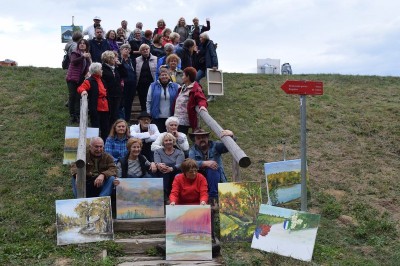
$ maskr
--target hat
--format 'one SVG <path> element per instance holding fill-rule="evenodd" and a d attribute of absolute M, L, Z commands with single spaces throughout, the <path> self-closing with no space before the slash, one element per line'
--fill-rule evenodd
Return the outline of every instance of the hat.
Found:
<path fill-rule="evenodd" d="M 192 133 L 189 133 L 191 140 L 194 141 L 196 135 L 208 135 L 211 133 L 209 132 L 208 132 L 201 128 L 199 128 L 195 129 Z"/>
<path fill-rule="evenodd" d="M 137 119 L 140 120 L 141 118 L 145 118 L 146 117 L 152 119 L 151 115 L 145 111 L 144 111 L 140 112 L 140 113 Z"/>
<path fill-rule="evenodd" d="M 92 19 L 95 20 L 100 20 L 101 22 L 101 18 L 98 16 L 96 16 Z"/>

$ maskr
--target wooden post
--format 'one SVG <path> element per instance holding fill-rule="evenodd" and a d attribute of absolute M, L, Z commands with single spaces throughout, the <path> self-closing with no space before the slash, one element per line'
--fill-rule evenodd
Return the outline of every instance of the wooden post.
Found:
<path fill-rule="evenodd" d="M 83 95 L 81 99 L 80 119 L 79 132 L 79 138 L 77 154 L 77 158 L 76 165 L 78 170 L 76 179 L 77 185 L 77 198 L 86 198 L 86 136 L 88 116 L 88 104 L 87 95 Z"/>
<path fill-rule="evenodd" d="M 233 158 L 232 163 L 232 181 L 235 182 L 239 182 L 241 181 L 240 174 L 240 170 L 239 165 Z"/>
<path fill-rule="evenodd" d="M 196 110 L 197 112 L 204 121 L 211 129 L 221 140 L 229 151 L 234 159 L 239 165 L 240 167 L 244 167 L 244 168 L 248 167 L 251 163 L 250 159 L 244 152 L 236 143 L 232 138 L 228 137 L 222 137 L 221 139 L 221 133 L 223 129 L 209 114 L 208 112 L 204 111 L 199 111 L 199 107 L 197 106 L 196 105 Z"/>

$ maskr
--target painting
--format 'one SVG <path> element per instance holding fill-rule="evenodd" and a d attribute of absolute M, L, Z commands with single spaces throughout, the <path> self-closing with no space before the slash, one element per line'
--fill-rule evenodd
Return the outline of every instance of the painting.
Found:
<path fill-rule="evenodd" d="M 65 132 L 64 156 L 63 160 L 63 164 L 70 164 L 76 161 L 77 152 L 79 139 L 79 127 L 66 127 Z M 98 137 L 99 135 L 99 129 L 97 128 L 89 128 L 88 126 L 86 134 L 87 140 L 87 144 L 89 144 L 90 139 L 94 137 Z"/>
<path fill-rule="evenodd" d="M 211 212 L 210 205 L 174 205 L 176 206 L 166 205 L 166 260 L 212 260 L 211 220 Z"/>
<path fill-rule="evenodd" d="M 111 210 L 111 201 L 110 197 L 99 197 L 95 198 L 86 198 L 62 200 L 56 200 L 56 216 L 57 238 L 57 245 L 62 245 L 73 244 L 102 241 L 114 239 L 113 228 L 113 224 Z"/>
<path fill-rule="evenodd" d="M 305 261 L 311 261 L 316 237 L 320 219 L 320 215 L 303 212 L 262 204 L 260 207 L 259 214 L 257 218 L 257 226 L 254 233 L 251 246 L 252 248 L 274 253 L 293 258 Z"/>
<path fill-rule="evenodd" d="M 220 217 L 220 236 L 222 242 L 231 242 L 235 241 L 251 242 L 255 228 L 255 224 L 260 204 L 262 199 L 261 194 L 261 182 L 232 182 L 230 183 L 218 183 L 218 189 L 220 209 L 219 213 Z"/>
<path fill-rule="evenodd" d="M 292 201 L 301 197 L 301 159 L 296 159 L 294 160 L 289 160 L 276 162 L 266 163 L 264 165 L 264 169 L 266 177 L 267 190 L 268 194 L 268 205 L 276 205 Z"/>
<path fill-rule="evenodd" d="M 164 217 L 164 203 L 163 178 L 120 178 L 120 183 L 116 188 L 116 201 L 117 219 L 132 219 L 149 218 Z"/>
<path fill-rule="evenodd" d="M 78 31 L 82 32 L 83 30 L 83 26 L 78 26 L 73 25 L 69 26 L 61 26 L 61 39 L 62 43 L 67 43 L 71 41 L 72 41 L 72 36 L 74 32 Z"/>

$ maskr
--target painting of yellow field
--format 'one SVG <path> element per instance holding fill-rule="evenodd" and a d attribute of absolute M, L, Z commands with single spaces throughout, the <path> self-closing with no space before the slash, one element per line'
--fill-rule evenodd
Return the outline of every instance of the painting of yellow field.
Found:
<path fill-rule="evenodd" d="M 163 178 L 122 178 L 119 185 L 116 188 L 116 201 L 117 219 L 136 219 L 151 218 L 164 217 L 164 203 Z"/>
<path fill-rule="evenodd" d="M 255 229 L 255 224 L 262 198 L 261 195 L 261 182 L 232 182 L 230 183 L 219 183 L 218 186 L 219 201 L 220 207 L 220 233 L 221 241 L 226 242 L 241 241 L 250 243 Z"/>
<path fill-rule="evenodd" d="M 166 260 L 212 260 L 211 220 L 211 212 L 210 205 L 178 205 L 174 206 L 168 205 L 166 207 Z M 187 265 L 193 265 L 188 263 Z"/>
<path fill-rule="evenodd" d="M 79 127 L 66 127 L 65 132 L 65 138 L 64 151 L 63 164 L 70 164 L 76 161 L 79 137 Z M 97 137 L 99 136 L 99 129 L 97 128 L 89 128 L 88 126 L 86 134 L 87 140 L 87 144 L 89 144 L 90 138 Z"/>
<path fill-rule="evenodd" d="M 251 247 L 257 249 L 282 255 L 305 261 L 311 261 L 320 219 L 320 215 L 272 206 L 263 203 L 260 207 L 259 214 L 257 218 L 257 225 L 254 234 Z"/>

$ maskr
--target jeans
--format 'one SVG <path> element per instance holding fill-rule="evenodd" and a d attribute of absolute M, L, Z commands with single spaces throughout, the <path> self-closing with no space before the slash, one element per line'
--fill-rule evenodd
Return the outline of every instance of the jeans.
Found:
<path fill-rule="evenodd" d="M 219 170 L 214 170 L 210 168 L 206 168 L 208 169 L 205 169 L 205 175 L 208 185 L 208 193 L 210 198 L 218 198 L 218 184 L 221 178 L 221 175 Z"/>
<path fill-rule="evenodd" d="M 200 80 L 206 76 L 206 71 L 201 69 L 200 68 L 197 72 L 195 81 L 200 82 Z"/>
<path fill-rule="evenodd" d="M 93 197 L 112 196 L 113 184 L 113 182 L 115 178 L 116 177 L 112 176 L 105 179 L 102 186 L 98 188 L 94 186 L 94 179 L 88 180 L 86 182 L 86 198 Z M 76 179 L 74 176 L 71 180 L 73 193 L 75 197 L 76 198 L 77 198 L 77 194 Z"/>

